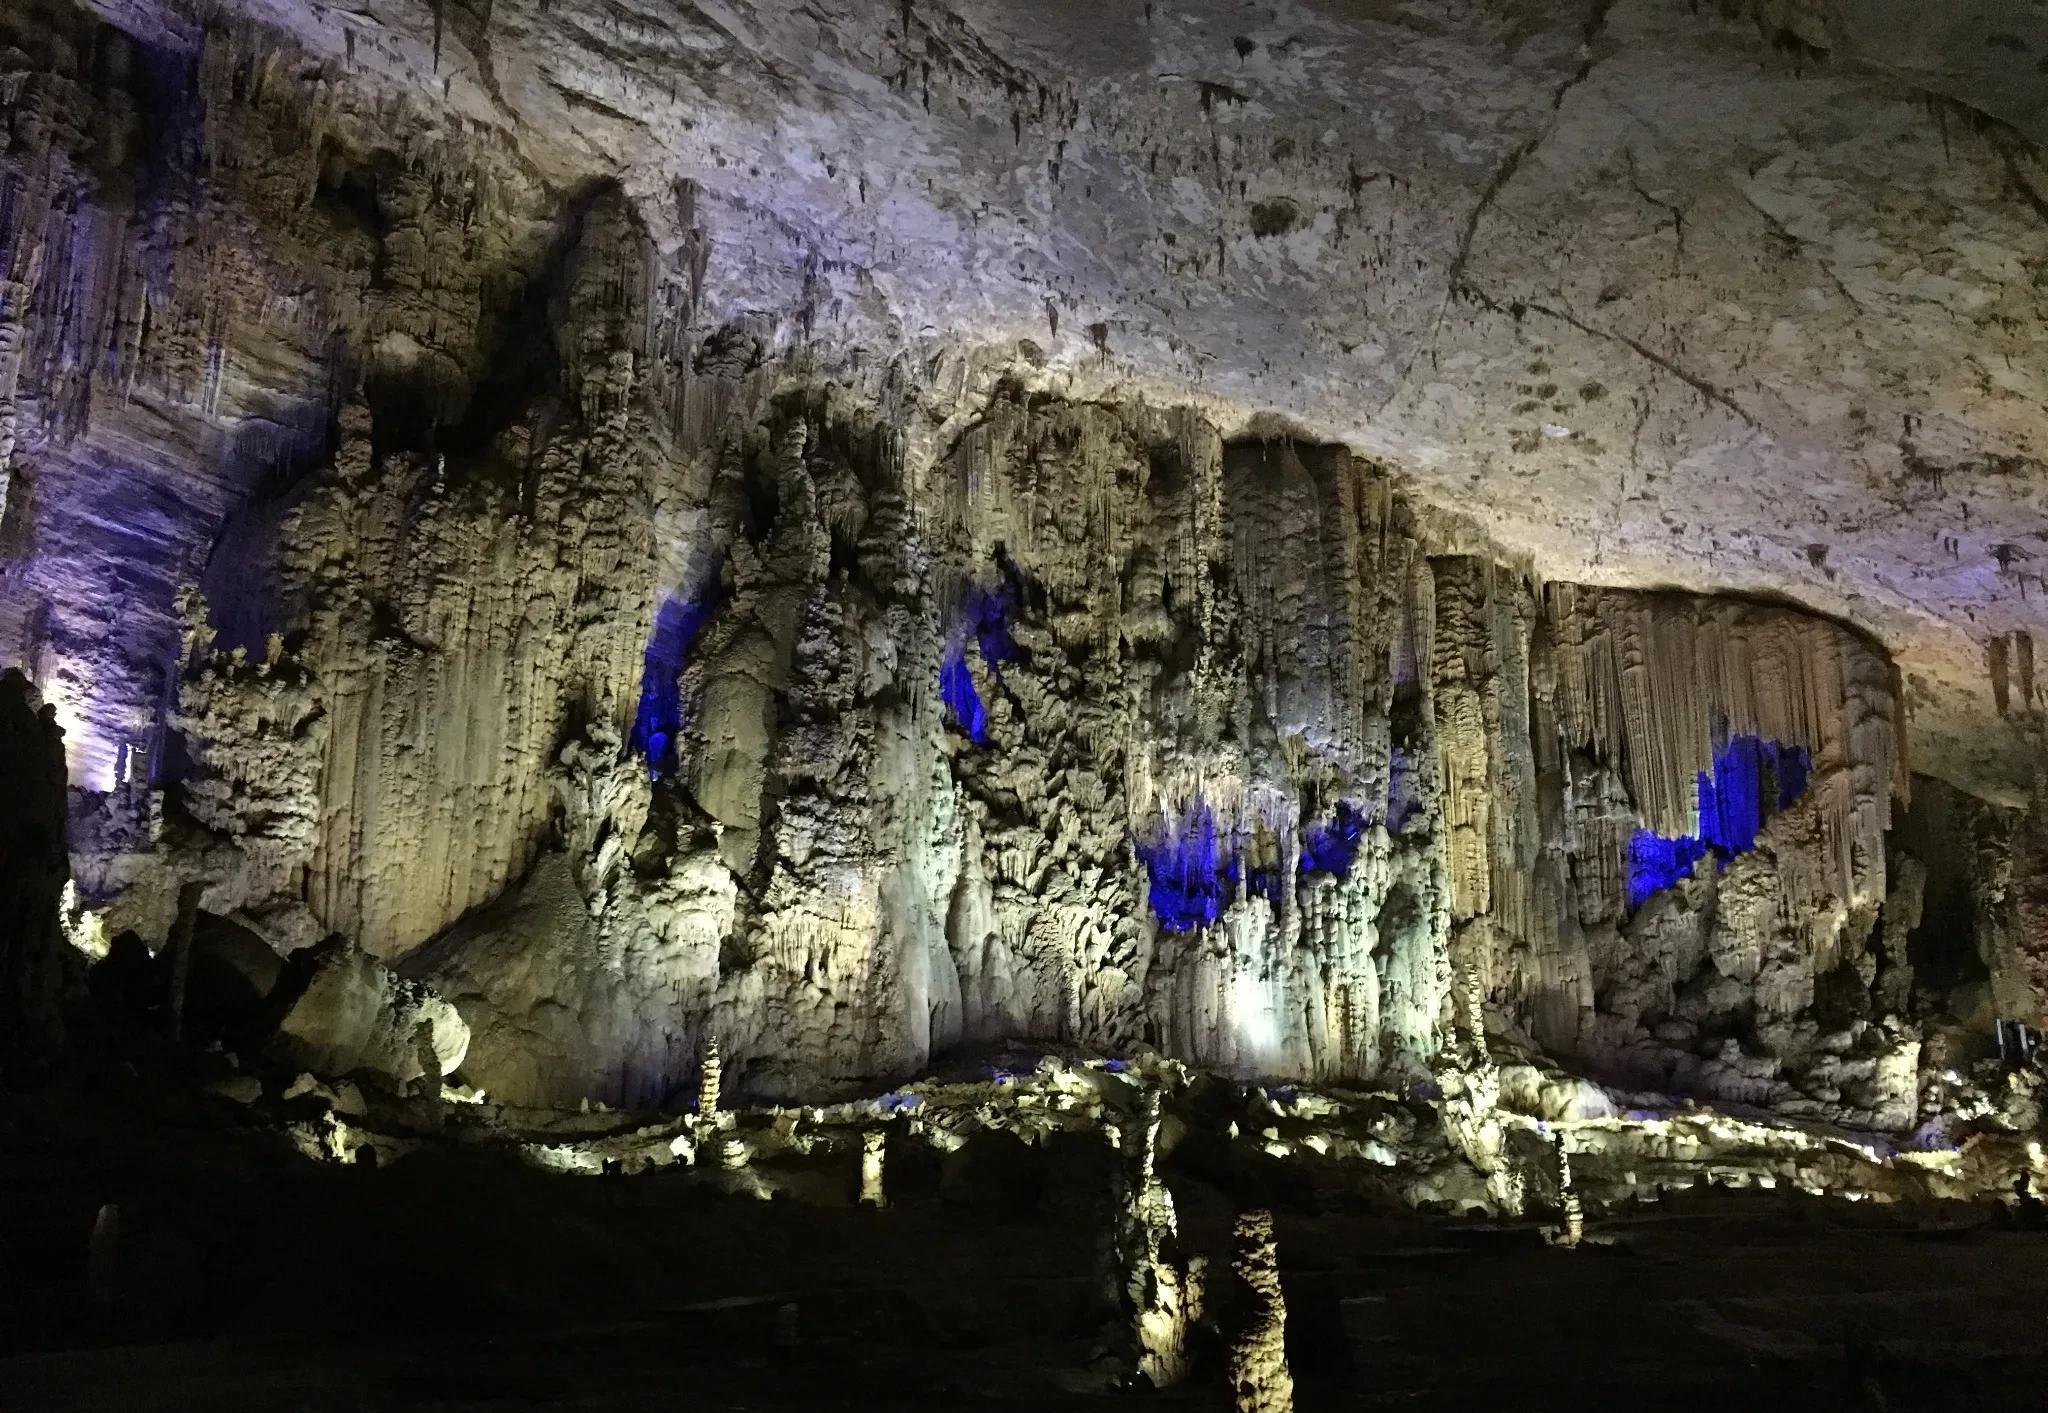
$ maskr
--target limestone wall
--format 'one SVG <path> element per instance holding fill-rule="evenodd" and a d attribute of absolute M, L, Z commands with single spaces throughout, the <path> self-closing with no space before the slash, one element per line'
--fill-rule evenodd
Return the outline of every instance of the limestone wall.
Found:
<path fill-rule="evenodd" d="M 1908 793 L 1904 687 L 1882 647 L 1837 622 L 1763 599 L 1559 583 L 1372 457 L 1239 416 L 1226 432 L 1189 374 L 1170 396 L 1080 395 L 1114 382 L 1113 329 L 1046 295 L 1046 348 L 973 320 L 972 278 L 946 273 L 958 330 L 903 326 L 904 289 L 749 194 L 606 162 L 352 79 L 353 48 L 319 59 L 258 28 L 177 18 L 160 33 L 42 0 L 7 18 L 0 215 L 0 648 L 56 707 L 80 799 L 73 869 L 110 928 L 159 937 L 184 886 L 288 951 L 335 932 L 454 998 L 473 1032 L 466 1077 L 511 1100 L 669 1102 L 714 1034 L 739 1085 L 782 1094 L 900 1073 L 1015 1034 L 1105 1048 L 1151 1045 L 1228 1073 L 1425 1083 L 1445 1046 L 1460 976 L 1498 1046 L 1541 1049 L 1620 1082 L 1900 1128 L 1917 1118 L 1921 1043 L 1968 1008 L 1913 981 L 1925 896 L 1892 824 Z M 2039 1015 L 2039 839 L 1988 827 L 1972 835 L 1977 942 L 1999 1013 Z M 1491 361 L 1547 371 L 1491 296 L 1476 302 Z M 1644 404 L 1614 445 L 1677 465 L 1678 424 Z M 1998 700 L 2032 712 L 2031 640 L 2011 629 Z M 1431 341 L 1385 362 L 1432 369 L 1450 298 L 1411 289 Z M 1604 569 L 1600 548 L 1550 537 L 1539 562 Z M 1756 421 L 1718 387 L 1679 377 L 1720 413 Z M 1625 405 L 1588 378 L 1577 411 Z M 1497 439 L 1577 446 L 1570 427 Z M 396 36 L 362 58 L 389 67 L 410 52 Z M 1532 494 L 1506 521 L 1570 510 Z"/>

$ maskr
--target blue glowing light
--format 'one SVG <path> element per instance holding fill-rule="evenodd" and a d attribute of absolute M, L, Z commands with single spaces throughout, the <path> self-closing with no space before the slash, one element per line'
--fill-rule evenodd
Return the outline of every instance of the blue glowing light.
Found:
<path fill-rule="evenodd" d="M 1365 814 L 1350 802 L 1341 800 L 1335 805 L 1330 820 L 1310 823 L 1305 829 L 1301 866 L 1304 873 L 1321 872 L 1341 877 L 1347 875 L 1353 865 L 1367 825 Z"/>
<path fill-rule="evenodd" d="M 658 609 L 644 658 L 642 688 L 631 737 L 631 748 L 646 760 L 650 777 L 658 780 L 675 768 L 676 737 L 681 725 L 681 699 L 679 678 L 691 647 L 717 604 L 714 596 L 708 593 L 695 598 L 666 598 Z"/>
<path fill-rule="evenodd" d="M 1688 876 L 1701 859 L 1711 855 L 1719 868 L 1732 856 L 1754 847 L 1758 832 L 1771 815 L 1789 807 L 1804 791 L 1811 765 L 1808 751 L 1752 736 L 1734 736 L 1716 753 L 1712 775 L 1702 771 L 1696 776 L 1699 834 L 1668 838 L 1647 830 L 1636 830 L 1629 843 L 1627 898 L 1630 909 L 1638 907 L 1652 895 Z"/>
<path fill-rule="evenodd" d="M 989 588 L 977 587 L 970 589 L 965 601 L 963 615 L 968 629 L 973 633 L 984 661 L 992 667 L 1021 660 L 1022 652 L 1012 636 L 1011 623 L 1019 596 L 1017 585 L 1007 577 L 1004 582 Z"/>
<path fill-rule="evenodd" d="M 1690 875 L 1695 864 L 1710 851 L 1704 840 L 1693 836 L 1666 838 L 1647 830 L 1636 830 L 1629 843 L 1627 890 L 1630 909 L 1638 908 L 1651 895 L 1671 886 Z"/>
<path fill-rule="evenodd" d="M 1163 928 L 1178 932 L 1215 923 L 1236 887 L 1239 871 L 1237 859 L 1208 804 L 1197 795 L 1179 818 L 1165 820 L 1154 839 L 1138 841 L 1136 849 L 1149 874 L 1148 899 Z"/>
<path fill-rule="evenodd" d="M 994 586 L 971 586 L 961 603 L 959 622 L 940 664 L 940 692 L 952 719 L 976 745 L 988 744 L 988 716 L 966 659 L 966 640 L 972 639 L 984 665 L 1000 680 L 1001 665 L 1022 661 L 1024 654 L 1012 635 L 1011 623 L 1023 592 L 1019 573 L 1004 562 L 1002 580 Z"/>
<path fill-rule="evenodd" d="M 977 690 L 965 657 L 965 643 L 955 642 L 949 646 L 942 660 L 940 672 L 941 695 L 951 716 L 976 745 L 987 744 L 987 712 Z"/>

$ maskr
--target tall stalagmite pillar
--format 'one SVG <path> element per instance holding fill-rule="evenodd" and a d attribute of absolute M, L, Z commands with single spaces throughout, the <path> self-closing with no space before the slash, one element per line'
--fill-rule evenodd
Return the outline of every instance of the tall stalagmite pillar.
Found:
<path fill-rule="evenodd" d="M 700 1125 L 715 1127 L 719 1124 L 718 1116 L 721 1096 L 722 1066 L 718 1043 L 715 1036 L 707 1038 L 701 1062 L 697 1111 L 697 1120 Z"/>
<path fill-rule="evenodd" d="M 1561 1131 L 1554 1135 L 1554 1153 L 1557 1164 L 1556 1179 L 1561 1225 L 1554 1231 L 1546 1233 L 1546 1239 L 1553 1245 L 1575 1250 L 1584 1240 L 1583 1206 L 1574 1185 L 1566 1136 Z"/>
<path fill-rule="evenodd" d="M 1233 1267 L 1244 1303 L 1240 1330 L 1230 1348 L 1230 1369 L 1235 1407 L 1239 1413 L 1293 1413 L 1293 1385 L 1285 1354 L 1285 1304 L 1279 1275 L 1272 1213 L 1257 1209 L 1240 1214 L 1236 1221 Z"/>
<path fill-rule="evenodd" d="M 861 1204 L 878 1210 L 887 1205 L 885 1182 L 886 1131 L 882 1129 L 869 1129 L 862 1134 L 860 1193 Z"/>

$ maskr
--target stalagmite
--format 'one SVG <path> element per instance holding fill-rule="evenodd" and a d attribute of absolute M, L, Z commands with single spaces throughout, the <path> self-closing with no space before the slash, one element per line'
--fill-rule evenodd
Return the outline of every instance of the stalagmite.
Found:
<path fill-rule="evenodd" d="M 860 1201 L 863 1206 L 879 1209 L 888 1205 L 884 1184 L 887 1131 L 882 1129 L 871 1129 L 861 1134 L 860 1173 Z"/>
<path fill-rule="evenodd" d="M 1526 1177 L 1509 1152 L 1509 1131 L 1500 1105 L 1501 1074 L 1488 1049 L 1477 968 L 1470 961 L 1461 968 L 1458 995 L 1465 1030 L 1439 1061 L 1435 1077 L 1440 1091 L 1439 1115 L 1448 1139 L 1484 1177 L 1488 1196 L 1505 1216 L 1520 1215 L 1526 1193 Z"/>
<path fill-rule="evenodd" d="M 1560 1131 L 1553 1136 L 1552 1146 L 1556 1162 L 1555 1180 L 1560 1214 L 1559 1227 L 1544 1234 L 1551 1245 L 1575 1250 L 1584 1241 L 1584 1219 L 1582 1202 L 1573 1182 L 1567 1137 Z"/>
<path fill-rule="evenodd" d="M 173 1040 L 182 1039 L 184 1031 L 184 1014 L 191 960 L 192 938 L 204 884 L 186 884 L 179 892 L 176 915 L 168 945 L 171 961 L 171 971 L 167 1009 L 169 1034 Z"/>
<path fill-rule="evenodd" d="M 716 1036 L 706 1036 L 700 1060 L 695 1115 L 697 1124 L 708 1129 L 722 1126 L 720 1107 L 721 1098 L 722 1066 L 718 1042 Z"/>
<path fill-rule="evenodd" d="M 1243 1306 L 1239 1330 L 1230 1345 L 1229 1370 L 1237 1413 L 1292 1413 L 1294 1387 L 1285 1352 L 1286 1307 L 1280 1281 L 1272 1213 L 1257 1210 L 1240 1213 L 1235 1222 L 1233 1268 Z"/>
<path fill-rule="evenodd" d="M 89 1294 L 95 1303 L 105 1305 L 114 1301 L 119 1292 L 122 1237 L 122 1212 L 118 1204 L 106 1203 L 98 1208 L 91 1230 L 88 1244 L 87 1283 Z"/>
<path fill-rule="evenodd" d="M 1158 1086 L 1147 1086 L 1141 1100 L 1135 1144 L 1127 1144 L 1128 1133 L 1113 1125 L 1104 1127 L 1118 1158 L 1111 1275 L 1120 1322 L 1111 1340 L 1111 1358 L 1123 1379 L 1134 1373 L 1152 1388 L 1165 1389 L 1185 1380 L 1192 1358 L 1189 1339 L 1207 1317 L 1207 1261 L 1179 1250 L 1178 1217 L 1171 1193 L 1157 1172 L 1157 1147 L 1163 1100 Z"/>

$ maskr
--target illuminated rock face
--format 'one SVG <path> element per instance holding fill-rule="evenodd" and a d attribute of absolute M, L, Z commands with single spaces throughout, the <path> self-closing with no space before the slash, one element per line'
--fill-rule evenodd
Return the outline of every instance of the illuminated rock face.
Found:
<path fill-rule="evenodd" d="M 1413 145 L 1301 96 L 1311 52 L 1366 53 L 1354 21 L 1305 7 L 1302 33 L 1248 34 L 1185 91 L 1113 103 L 1124 50 L 1196 56 L 1214 16 L 1200 3 L 1084 48 L 1069 80 L 1040 77 L 1035 46 L 981 4 L 815 20 L 787 98 L 816 148 L 761 138 L 772 115 L 692 59 L 654 63 L 689 20 L 596 46 L 579 5 L 451 5 L 445 34 L 373 0 L 378 27 L 250 6 L 292 31 L 190 28 L 169 6 L 55 3 L 0 24 L 24 58 L 0 163 L 0 638 L 58 708 L 76 781 L 75 867 L 110 928 L 161 936 L 188 883 L 284 951 L 338 932 L 463 1012 L 467 1077 L 496 1098 L 675 1103 L 714 1033 L 736 1086 L 764 1094 L 902 1074 L 938 1054 L 1019 1034 L 1100 1047 L 1150 1045 L 1235 1075 L 1424 1080 L 1449 1034 L 1453 974 L 1474 976 L 1497 1037 L 1650 1089 L 1704 1093 L 1894 1129 L 1918 1119 L 1919 1046 L 1962 980 L 1916 993 L 1912 917 L 1952 843 L 1907 861 L 1891 831 L 1906 796 L 1909 711 L 1934 723 L 1932 764 L 2011 797 L 2008 718 L 2034 710 L 2031 610 L 1996 587 L 2021 573 L 2018 475 L 2042 447 L 2023 357 L 1987 391 L 1945 372 L 1930 411 L 1873 391 L 1928 371 L 1850 280 L 1907 278 L 1922 235 L 1890 204 L 1850 238 L 1807 208 L 1835 207 L 1790 164 L 1744 186 L 1670 140 L 1601 187 L 1586 157 L 1632 81 L 1664 90 L 1674 55 L 1705 63 L 1739 111 L 1754 66 L 1727 30 L 1602 11 L 1608 26 L 1529 36 L 1515 70 L 1459 29 L 1440 53 L 1499 109 L 1434 118 L 1486 163 L 1397 170 Z M 2044 238 L 2008 189 L 2035 178 L 2006 129 L 1972 134 L 1944 175 L 1911 158 L 1982 234 L 1928 298 L 1997 312 L 2026 298 L 2021 260 Z M 2001 1014 L 2040 1014 L 2033 834 L 1976 813 L 1966 894 Z M 1815 507 L 1842 488 L 1837 447 L 1888 504 L 1929 478 L 1936 502 L 1967 484 L 1976 519 L 1939 554 Z M 1548 293 L 1509 235 L 1600 233 Z M 1750 223 L 1765 219 L 1826 288 L 1756 274 Z M 1612 587 L 1676 580 L 1794 591 L 1847 623 L 1777 601 Z M 1854 190 L 1895 190 L 1859 146 L 1832 143 L 1815 160 Z M 1977 603 L 1998 650 L 1957 671 L 1959 604 Z M 1774 89 L 1757 150 L 1789 144 L 1800 104 Z M 797 41 L 782 7 L 738 6 L 779 55 Z M 1649 331 L 1688 322 L 1765 373 Z M 1900 129 L 1906 118 L 1843 78 L 1826 91 Z M 1779 486 L 1789 528 L 1760 537 L 1758 486 Z M 1759 394 L 1773 369 L 1815 380 L 1801 400 Z M 2009 354 L 2015 315 L 1986 312 L 1983 346 Z M 1403 132 L 1443 106 L 1389 92 Z M 1067 273 L 1067 245 L 1129 279 Z M 1828 351 L 1880 360 L 1840 386 Z M 818 65 L 843 67 L 837 93 L 813 92 Z"/>
<path fill-rule="evenodd" d="M 1779 607 L 1535 585 L 1489 558 L 1431 552 L 1456 532 L 1415 513 L 1374 468 L 1337 448 L 1225 442 L 1198 416 L 1000 396 L 946 457 L 915 466 L 864 404 L 799 393 L 761 403 L 712 449 L 603 475 L 534 475 L 528 514 L 476 484 L 479 464 L 361 448 L 359 411 L 345 415 L 336 472 L 310 481 L 279 537 L 281 582 L 317 564 L 334 577 L 275 668 L 191 658 L 180 716 L 195 768 L 183 787 L 244 866 L 214 886 L 248 915 L 304 911 L 439 986 L 471 1024 L 466 1076 L 503 1099 L 674 1103 L 709 1032 L 744 1085 L 785 1092 L 909 1071 L 944 1051 L 1021 1034 L 1111 1048 L 1146 1042 L 1229 1073 L 1422 1078 L 1441 1048 L 1451 968 L 1468 966 L 1509 1030 L 1632 1077 L 1767 1100 L 1792 1098 L 1817 1042 L 1782 1038 L 1766 1075 L 1715 1070 L 1657 1029 L 1684 1015 L 1719 1063 L 1724 1038 L 1760 1011 L 1803 1024 L 1818 973 L 1871 950 L 1898 759 L 1891 682 L 1881 653 L 1851 632 Z M 1698 869 L 1677 894 L 1629 896 L 1629 848 L 1640 832 L 1699 833 L 1697 781 L 1741 742 L 1766 735 L 1809 765 L 1803 793 L 1719 873 Z M 663 563 L 720 566 L 687 635 L 664 617 Z M 554 428 L 555 458 L 588 468 L 588 446 L 638 441 L 571 416 Z M 980 716 L 964 720 L 942 685 L 961 641 Z M 650 502 L 669 498 L 686 543 L 661 544 Z M 633 726 L 653 694 L 667 741 Z M 1000 614 L 976 603 L 993 577 L 1010 585 Z M 1896 1100 L 1888 1090 L 1835 1104 L 1859 1113 Z M 626 382 L 606 402 L 642 419 Z M 278 862 L 278 820 L 300 851 Z"/>

